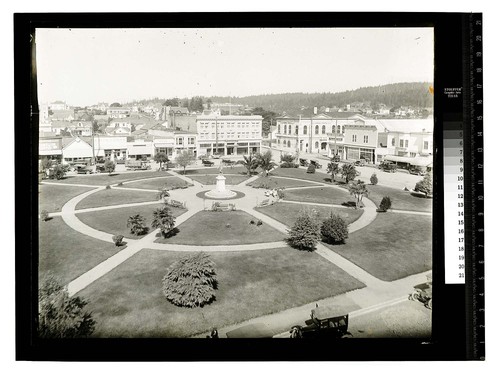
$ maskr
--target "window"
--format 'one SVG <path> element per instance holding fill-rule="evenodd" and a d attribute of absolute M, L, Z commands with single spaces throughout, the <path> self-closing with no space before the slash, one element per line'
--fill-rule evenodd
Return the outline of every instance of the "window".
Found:
<path fill-rule="evenodd" d="M 288 127 L 288 134 L 291 134 L 292 133 L 291 126 L 290 124 Z"/>
<path fill-rule="evenodd" d="M 281 127 L 279 123 L 277 127 L 277 132 L 280 133 L 280 131 Z"/>
<path fill-rule="evenodd" d="M 297 124 L 295 127 L 295 135 L 298 135 L 298 130 L 299 126 Z"/>
<path fill-rule="evenodd" d="M 303 134 L 306 135 L 307 133 L 307 126 L 304 126 L 303 129 Z"/>
<path fill-rule="evenodd" d="M 191 137 L 189 138 L 188 139 L 188 144 L 195 144 L 195 138 Z"/>
<path fill-rule="evenodd" d="M 287 143 L 288 148 L 290 148 L 291 144 L 290 145 L 290 140 L 288 140 Z"/>
<path fill-rule="evenodd" d="M 357 135 L 353 134 L 355 135 L 352 135 L 352 142 L 357 142 Z"/>
<path fill-rule="evenodd" d="M 315 127 L 315 134 L 319 134 L 319 127 L 317 124 Z"/>
<path fill-rule="evenodd" d="M 410 157 L 416 157 L 416 153 L 415 152 L 411 152 L 410 155 Z"/>
<path fill-rule="evenodd" d="M 341 126 L 341 132 L 343 135 L 345 128 L 344 126 Z"/>
<path fill-rule="evenodd" d="M 405 140 L 405 147 L 407 148 L 409 145 L 409 141 L 407 140 Z"/>
<path fill-rule="evenodd" d="M 395 146 L 395 138 L 392 138 L 391 142 L 392 146 Z"/>
<path fill-rule="evenodd" d="M 316 140 L 315 145 L 315 149 L 318 149 L 319 145 L 319 144 Z"/>
<path fill-rule="evenodd" d="M 336 126 L 334 125 L 332 125 L 332 133 L 335 133 L 336 131 Z"/>
<path fill-rule="evenodd" d="M 326 127 L 324 124 L 322 127 L 322 134 L 325 134 L 326 132 Z"/>
<path fill-rule="evenodd" d="M 363 141 L 364 143 L 368 143 L 368 136 L 366 135 L 363 136 Z"/>
<path fill-rule="evenodd" d="M 428 141 L 424 141 L 423 148 L 423 149 L 427 150 L 429 147 L 429 143 Z"/>
<path fill-rule="evenodd" d="M 404 141 L 402 140 L 400 140 L 400 147 L 404 147 Z"/>

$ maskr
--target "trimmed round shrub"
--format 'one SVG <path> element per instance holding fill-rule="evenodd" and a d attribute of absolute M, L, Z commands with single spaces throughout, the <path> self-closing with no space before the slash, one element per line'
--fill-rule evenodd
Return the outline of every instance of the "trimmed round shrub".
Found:
<path fill-rule="evenodd" d="M 302 250 L 313 250 L 321 238 L 319 222 L 317 220 L 313 215 L 306 212 L 302 212 L 304 213 L 300 213 L 291 229 L 288 232 L 288 236 L 287 241 L 289 245 L 295 248 Z"/>
<path fill-rule="evenodd" d="M 315 173 L 316 169 L 316 167 L 312 164 L 310 164 L 307 169 L 307 173 Z"/>
<path fill-rule="evenodd" d="M 49 217 L 49 213 L 45 210 L 42 210 L 40 213 L 40 219 L 45 222 L 46 221 L 47 221 Z"/>
<path fill-rule="evenodd" d="M 323 221 L 321 228 L 321 233 L 325 240 L 327 242 L 331 244 L 344 243 L 348 236 L 348 226 L 346 222 L 343 218 L 338 215 L 331 213 L 329 218 Z"/>
<path fill-rule="evenodd" d="M 385 212 L 389 209 L 391 208 L 392 204 L 391 200 L 389 196 L 384 196 L 381 201 L 379 208 L 380 211 Z"/>
<path fill-rule="evenodd" d="M 168 268 L 167 272 L 162 281 L 163 285 L 162 289 L 164 294 L 168 301 L 177 306 L 186 307 L 201 307 L 215 300 L 214 290 L 217 289 L 217 284 L 215 264 L 206 253 L 201 252 L 187 256 L 174 263 Z"/>
<path fill-rule="evenodd" d="M 122 235 L 114 235 L 112 238 L 113 241 L 116 246 L 118 246 L 122 245 L 122 243 L 124 236 Z"/>
<path fill-rule="evenodd" d="M 373 173 L 370 178 L 370 183 L 373 185 L 377 185 L 378 181 L 378 178 L 376 174 L 374 173 Z"/>

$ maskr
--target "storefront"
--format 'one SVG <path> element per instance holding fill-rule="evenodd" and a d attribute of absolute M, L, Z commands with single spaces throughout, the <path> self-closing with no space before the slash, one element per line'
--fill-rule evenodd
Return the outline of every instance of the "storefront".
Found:
<path fill-rule="evenodd" d="M 55 138 L 39 138 L 39 159 L 44 159 L 55 160 L 61 163 L 62 157 L 62 140 L 59 136 Z"/>

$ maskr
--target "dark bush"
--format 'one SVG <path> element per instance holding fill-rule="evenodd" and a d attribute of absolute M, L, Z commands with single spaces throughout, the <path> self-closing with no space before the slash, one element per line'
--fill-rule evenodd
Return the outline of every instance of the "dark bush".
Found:
<path fill-rule="evenodd" d="M 256 224 L 258 226 L 262 225 L 264 223 L 259 219 Z"/>
<path fill-rule="evenodd" d="M 283 163 L 294 164 L 294 163 L 296 159 L 294 155 L 289 154 L 285 154 L 280 157 L 280 161 Z"/>
<path fill-rule="evenodd" d="M 120 182 L 116 185 L 119 186 L 121 186 L 119 187 L 123 186 L 123 182 Z"/>
<path fill-rule="evenodd" d="M 127 228 L 130 228 L 130 232 L 133 234 L 138 235 L 148 234 L 149 229 L 145 224 L 145 219 L 146 218 L 138 214 L 129 217 L 127 221 Z"/>
<path fill-rule="evenodd" d="M 329 218 L 325 220 L 322 224 L 321 229 L 321 233 L 324 238 L 326 242 L 333 244 L 340 243 L 344 243 L 346 238 L 348 238 L 348 226 L 344 219 L 338 215 L 331 213 Z"/>
<path fill-rule="evenodd" d="M 256 222 L 252 219 L 249 223 L 249 224 L 254 225 L 255 223 Z"/>
<path fill-rule="evenodd" d="M 287 242 L 293 247 L 297 248 L 301 250 L 313 250 L 318 242 L 321 238 L 320 231 L 320 227 L 318 222 L 316 218 L 311 214 L 307 212 L 300 213 L 291 229 L 288 231 L 288 235 Z"/>
<path fill-rule="evenodd" d="M 187 256 L 172 264 L 168 269 L 166 274 L 163 279 L 163 292 L 168 301 L 177 306 L 188 307 L 200 307 L 211 302 L 215 299 L 214 291 L 217 287 L 215 264 L 207 254 L 201 252 L 196 254 Z"/>
<path fill-rule="evenodd" d="M 282 162 L 284 163 L 280 164 L 280 168 L 298 168 L 299 166 L 299 164 L 291 162 Z"/>
<path fill-rule="evenodd" d="M 380 205 L 379 206 L 379 211 L 385 212 L 389 209 L 391 208 L 392 204 L 391 200 L 389 196 L 384 196 L 381 201 Z"/>
<path fill-rule="evenodd" d="M 374 173 L 373 173 L 370 178 L 370 183 L 373 185 L 377 185 L 378 181 L 378 178 L 376 174 Z"/>
<path fill-rule="evenodd" d="M 316 169 L 316 167 L 312 164 L 310 164 L 307 169 L 307 173 L 315 173 Z"/>
<path fill-rule="evenodd" d="M 111 186 L 110 185 L 106 185 L 106 189 L 111 189 Z"/>
<path fill-rule="evenodd" d="M 112 238 L 113 241 L 116 246 L 118 246 L 122 245 L 122 243 L 124 236 L 122 235 L 114 235 Z"/>

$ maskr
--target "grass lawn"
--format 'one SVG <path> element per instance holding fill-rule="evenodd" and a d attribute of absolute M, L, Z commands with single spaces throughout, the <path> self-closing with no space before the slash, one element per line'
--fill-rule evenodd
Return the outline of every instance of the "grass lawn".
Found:
<path fill-rule="evenodd" d="M 352 208 L 332 208 L 321 206 L 315 206 L 295 204 L 293 203 L 280 202 L 272 205 L 256 208 L 256 210 L 261 212 L 290 227 L 294 224 L 297 217 L 302 210 L 314 210 L 318 213 L 321 220 L 323 220 L 329 217 L 332 211 L 345 219 L 348 224 L 352 223 L 360 217 L 364 210 L 356 210 Z"/>
<path fill-rule="evenodd" d="M 361 230 L 351 234 L 344 245 L 326 245 L 332 250 L 356 264 L 377 278 L 387 281 L 393 281 L 414 274 L 430 270 L 432 266 L 432 221 L 430 217 L 418 215 L 391 213 L 382 213 L 370 224 Z"/>
<path fill-rule="evenodd" d="M 77 216 L 81 221 L 89 226 L 98 230 L 113 234 L 120 234 L 128 238 L 135 239 L 144 237 L 144 235 L 138 236 L 131 234 L 129 228 L 127 228 L 127 221 L 130 216 L 138 214 L 146 218 L 145 225 L 151 228 L 150 225 L 153 219 L 153 211 L 157 208 L 161 208 L 161 203 L 142 206 L 121 208 L 109 210 L 90 212 L 78 214 Z M 169 207 L 176 218 L 187 211 L 186 209 L 177 208 L 173 207 Z"/>
<path fill-rule="evenodd" d="M 122 249 L 110 243 L 104 242 L 82 234 L 68 227 L 60 217 L 55 217 L 45 223 L 40 221 L 39 228 L 39 279 L 50 270 L 56 276 L 60 278 L 63 283 L 69 282 L 113 255 Z"/>
<path fill-rule="evenodd" d="M 258 188 L 273 189 L 281 188 L 302 187 L 315 186 L 316 184 L 310 182 L 304 181 L 300 181 L 283 178 L 273 177 L 267 176 L 269 177 L 260 177 L 247 185 Z"/>
<path fill-rule="evenodd" d="M 215 185 L 216 183 L 216 175 L 211 174 L 207 175 L 200 175 L 188 176 L 192 179 L 204 185 Z M 225 184 L 228 185 L 236 185 L 248 179 L 249 177 L 250 176 L 242 175 L 229 175 L 225 174 L 224 176 L 226 179 Z"/>
<path fill-rule="evenodd" d="M 334 204 L 339 205 L 346 202 L 355 202 L 355 198 L 349 194 L 346 190 L 342 190 L 337 188 L 329 187 L 323 187 L 319 188 L 306 188 L 298 190 L 285 190 L 285 195 L 284 199 L 287 200 L 305 202 L 310 202 L 326 204 Z"/>
<path fill-rule="evenodd" d="M 134 182 L 123 185 L 123 187 L 150 189 L 157 190 L 165 186 L 169 188 L 176 187 L 186 186 L 190 186 L 190 184 L 184 180 L 178 177 L 170 176 L 172 177 L 167 177 L 143 181 Z"/>
<path fill-rule="evenodd" d="M 201 211 L 187 220 L 178 227 L 179 232 L 176 235 L 166 239 L 160 238 L 155 242 L 191 245 L 230 245 L 260 243 L 279 241 L 284 239 L 284 235 L 270 226 L 264 223 L 260 226 L 249 224 L 252 219 L 257 223 L 257 219 L 243 211 L 216 212 L 210 211 Z M 230 227 L 225 227 L 228 223 Z"/>
<path fill-rule="evenodd" d="M 313 181 L 313 182 L 330 183 L 331 176 L 326 174 L 317 172 L 315 173 L 306 173 L 306 169 L 300 168 L 275 168 L 270 174 L 271 176 L 284 177 L 298 178 L 299 179 Z M 340 176 L 335 179 L 340 180 Z M 326 161 L 322 164 L 328 163 Z"/>
<path fill-rule="evenodd" d="M 81 209 L 116 205 L 130 203 L 135 203 L 153 201 L 157 201 L 157 193 L 126 190 L 112 188 L 99 191 L 85 198 L 77 204 L 76 209 Z"/>
<path fill-rule="evenodd" d="M 62 207 L 65 203 L 71 199 L 76 196 L 92 189 L 92 188 L 81 187 L 75 186 L 71 186 L 49 185 L 43 184 L 39 186 L 39 213 L 43 210 L 50 212 L 60 212 Z"/>
<path fill-rule="evenodd" d="M 216 264 L 218 286 L 215 302 L 200 308 L 188 308 L 178 307 L 168 302 L 162 293 L 162 279 L 168 267 L 175 261 L 187 255 L 183 253 L 149 250 L 144 249 L 82 291 L 78 295 L 89 300 L 88 308 L 93 311 L 93 318 L 97 321 L 94 337 L 184 337 L 208 331 L 213 327 L 222 327 L 311 302 L 363 287 L 361 283 L 313 252 L 303 252 L 286 247 L 277 249 L 232 253 L 215 252 L 209 255 Z"/>
<path fill-rule="evenodd" d="M 371 185 L 367 184 L 367 188 L 369 191 L 369 198 L 378 206 L 384 196 L 390 196 L 392 203 L 392 209 L 401 210 L 421 211 L 432 212 L 432 204 L 433 200 L 429 198 L 417 197 L 412 195 L 406 191 L 378 185 Z"/>
<path fill-rule="evenodd" d="M 110 185 L 125 181 L 134 180 L 151 177 L 170 176 L 171 174 L 165 171 L 143 171 L 139 172 L 114 172 L 110 176 L 106 173 L 91 175 L 74 175 L 66 176 L 66 178 L 57 181 L 58 183 L 79 184 L 97 185 L 102 186 Z"/>

